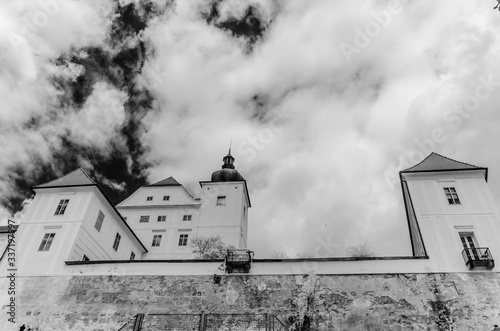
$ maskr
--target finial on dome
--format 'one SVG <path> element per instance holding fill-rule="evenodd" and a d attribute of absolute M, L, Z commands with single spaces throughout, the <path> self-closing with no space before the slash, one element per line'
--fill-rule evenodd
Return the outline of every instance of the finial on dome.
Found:
<path fill-rule="evenodd" d="M 228 169 L 226 168 L 233 169 L 235 168 L 233 164 L 235 159 L 232 157 L 231 152 L 231 144 L 229 150 L 229 151 L 227 155 L 223 158 L 224 164 L 223 163 L 222 169 Z"/>

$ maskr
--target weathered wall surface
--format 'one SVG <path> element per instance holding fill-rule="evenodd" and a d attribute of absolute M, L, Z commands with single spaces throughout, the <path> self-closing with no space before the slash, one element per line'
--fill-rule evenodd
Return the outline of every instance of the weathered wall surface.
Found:
<path fill-rule="evenodd" d="M 1 306 L 0 330 L 18 330 L 22 324 L 41 330 L 117 330 L 137 313 L 199 313 L 203 312 L 234 313 L 275 313 L 281 320 L 310 323 L 313 330 L 493 330 L 493 324 L 500 324 L 500 275 L 492 272 L 478 273 L 368 275 L 305 275 L 294 276 L 288 275 L 264 276 L 232 275 L 223 276 L 219 284 L 215 284 L 212 276 L 88 276 L 30 277 L 17 279 L 17 299 L 16 326 L 7 321 L 8 306 Z M 4 277 L 0 282 L 1 288 L 7 288 L 7 281 Z M 9 300 L 5 293 L 1 293 L 2 304 Z"/>

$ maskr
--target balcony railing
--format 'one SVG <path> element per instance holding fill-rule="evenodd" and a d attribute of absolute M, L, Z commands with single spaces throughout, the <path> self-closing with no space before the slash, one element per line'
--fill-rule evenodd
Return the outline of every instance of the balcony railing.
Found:
<path fill-rule="evenodd" d="M 253 258 L 254 252 L 247 249 L 228 249 L 226 257 L 226 269 L 228 273 L 233 273 L 233 271 L 238 270 L 244 273 L 248 273 L 250 269 Z"/>
<path fill-rule="evenodd" d="M 467 248 L 462 251 L 462 255 L 467 266 L 472 269 L 479 266 L 486 266 L 490 271 L 494 266 L 494 260 L 489 249 L 490 248 Z"/>

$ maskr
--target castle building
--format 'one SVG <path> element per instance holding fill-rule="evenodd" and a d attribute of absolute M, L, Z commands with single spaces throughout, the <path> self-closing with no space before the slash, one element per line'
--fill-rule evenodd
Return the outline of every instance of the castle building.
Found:
<path fill-rule="evenodd" d="M 210 181 L 201 181 L 201 198 L 195 198 L 179 183 L 174 178 L 170 177 L 150 185 L 143 186 L 122 202 L 117 205 L 117 209 L 129 225 L 138 236 L 148 247 L 148 253 L 144 254 L 143 259 L 187 259 L 194 258 L 188 243 L 192 237 L 205 237 L 213 235 L 220 235 L 224 243 L 235 248 L 247 248 L 248 209 L 251 205 L 246 182 L 233 165 L 234 159 L 229 152 L 223 159 L 224 163 L 221 170 L 215 171 L 212 175 Z"/>
<path fill-rule="evenodd" d="M 187 245 L 194 236 L 220 234 L 226 244 L 239 248 L 247 247 L 247 212 L 251 205 L 245 180 L 234 168 L 234 159 L 230 153 L 223 158 L 223 168 L 214 172 L 210 181 L 202 181 L 200 198 L 195 198 L 172 177 L 142 187 L 116 206 L 111 204 L 95 182 L 80 169 L 53 181 L 32 187 L 36 195 L 14 235 L 11 228 L 0 228 L 0 245 L 4 252 L 0 260 L 0 287 L 10 290 L 0 292 L 0 309 L 6 318 L 0 320 L 0 330 L 20 330 L 22 325 L 39 330 L 105 329 L 110 330 L 253 330 L 257 331 L 280 330 L 492 330 L 494 324 L 500 324 L 500 276 L 493 258 L 500 256 L 500 225 L 497 205 L 488 187 L 488 169 L 461 162 L 433 153 L 418 164 L 400 172 L 402 199 L 406 212 L 408 244 L 412 249 L 412 256 L 337 257 L 298 259 L 254 259 L 244 275 L 221 269 L 220 260 L 195 259 Z M 8 239 L 9 235 L 15 237 L 15 243 Z"/>
<path fill-rule="evenodd" d="M 26 273 L 50 273 L 63 261 L 147 260 L 194 259 L 189 242 L 194 236 L 220 235 L 224 244 L 238 248 L 247 248 L 247 225 L 248 209 L 251 205 L 246 182 L 233 165 L 234 159 L 230 153 L 223 158 L 224 163 L 222 169 L 214 172 L 210 181 L 200 181 L 202 192 L 201 198 L 194 198 L 184 187 L 171 177 L 150 185 L 143 186 L 115 207 L 109 201 L 99 187 L 82 169 L 78 169 L 56 180 L 33 187 L 35 197 L 22 222 L 22 226 L 18 232 L 18 241 L 25 243 L 20 253 L 19 261 Z"/>

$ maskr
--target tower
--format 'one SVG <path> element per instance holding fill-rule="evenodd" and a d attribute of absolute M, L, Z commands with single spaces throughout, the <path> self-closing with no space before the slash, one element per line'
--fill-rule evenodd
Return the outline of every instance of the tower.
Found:
<path fill-rule="evenodd" d="M 499 217 L 495 202 L 488 186 L 488 169 L 457 161 L 432 152 L 428 157 L 418 164 L 400 172 L 400 177 L 408 222 L 412 247 L 413 255 L 419 257 L 428 256 L 434 270 L 456 272 L 481 269 L 490 269 L 494 267 L 494 256 L 500 256 L 500 240 L 495 234 L 500 233 L 500 226 Z"/>
<path fill-rule="evenodd" d="M 221 169 L 212 173 L 210 181 L 201 181 L 202 197 L 200 211 L 200 217 L 198 235 L 205 235 L 220 234 L 226 245 L 231 245 L 237 248 L 247 248 L 247 242 L 248 214 L 248 209 L 251 205 L 246 181 L 235 168 L 234 163 L 235 159 L 231 154 L 230 148 L 228 154 L 223 157 L 223 164 Z"/>

